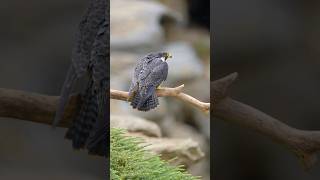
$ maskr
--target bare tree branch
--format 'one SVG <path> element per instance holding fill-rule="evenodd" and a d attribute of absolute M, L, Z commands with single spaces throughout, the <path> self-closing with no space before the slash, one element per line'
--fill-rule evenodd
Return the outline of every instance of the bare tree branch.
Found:
<path fill-rule="evenodd" d="M 19 119 L 24 120 L 51 125 L 53 120 L 54 115 L 58 104 L 59 96 L 50 96 L 33 93 L 26 92 L 17 90 L 6 89 L 0 88 L 0 117 L 6 117 Z M 79 96 L 75 95 L 71 97 L 68 105 L 67 105 L 65 113 L 63 118 L 59 125 L 61 127 L 67 127 L 71 124 L 71 120 L 74 115 L 75 110 L 80 100 Z"/>
<path fill-rule="evenodd" d="M 306 169 L 310 169 L 314 164 L 317 160 L 316 154 L 320 151 L 320 131 L 311 131 L 301 130 L 291 127 L 268 115 L 252 107 L 237 101 L 227 96 L 227 91 L 231 85 L 237 77 L 237 72 L 218 80 L 211 82 L 211 96 L 216 100 L 215 104 L 211 110 L 211 115 L 212 115 L 228 122 L 235 123 L 258 132 L 266 136 L 279 143 L 284 145 L 295 154 L 302 163 Z"/>
<path fill-rule="evenodd" d="M 44 95 L 22 91 L 0 88 L 0 117 L 6 117 L 13 118 L 35 122 L 40 123 L 51 125 L 53 120 L 53 119 L 59 99 L 59 96 L 52 96 Z M 168 96 L 175 97 L 195 106 L 204 111 L 209 111 L 210 107 L 210 103 L 204 103 L 186 94 L 182 93 L 183 85 L 173 88 L 164 88 L 157 90 L 158 96 Z M 69 127 L 71 123 L 72 118 L 75 114 L 76 109 L 78 108 L 77 105 L 80 104 L 80 95 L 74 95 L 70 97 L 70 100 L 67 106 L 62 120 L 58 126 L 63 127 Z M 127 100 L 129 94 L 126 92 L 114 90 L 110 90 L 110 98 L 115 99 L 123 100 Z"/>
<path fill-rule="evenodd" d="M 205 112 L 209 112 L 210 108 L 210 103 L 205 103 L 198 100 L 193 97 L 182 92 L 184 85 L 180 85 L 180 86 L 173 88 L 163 87 L 157 90 L 156 92 L 159 97 L 174 97 L 183 101 L 196 107 Z M 111 89 L 110 92 L 110 98 L 112 99 L 123 100 L 127 101 L 129 97 L 129 93 L 124 91 L 115 90 Z"/>

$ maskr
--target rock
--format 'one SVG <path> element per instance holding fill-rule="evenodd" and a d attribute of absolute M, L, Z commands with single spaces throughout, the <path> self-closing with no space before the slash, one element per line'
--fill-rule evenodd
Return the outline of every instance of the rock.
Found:
<path fill-rule="evenodd" d="M 133 136 L 142 138 L 144 142 L 140 145 L 144 147 L 145 147 L 146 150 L 149 150 L 154 153 L 157 154 L 161 155 L 161 159 L 165 160 L 170 161 L 171 164 L 176 165 L 183 165 L 188 167 L 189 166 L 200 160 L 200 159 L 204 157 L 204 154 L 201 149 L 199 145 L 196 141 L 193 140 L 188 138 L 186 139 L 179 139 L 159 138 L 149 137 L 142 135 L 139 133 L 128 133 L 129 136 Z"/>
<path fill-rule="evenodd" d="M 210 146 L 209 141 L 210 137 L 206 137 L 201 128 L 199 132 L 198 129 L 194 128 L 193 127 L 182 122 L 176 121 L 175 119 L 171 118 L 166 118 L 160 125 L 160 126 L 163 130 L 163 134 L 168 137 L 176 139 L 177 138 L 182 138 L 189 137 L 193 140 L 198 143 L 200 148 L 204 154 L 204 158 L 203 158 L 197 162 L 188 166 L 188 172 L 189 172 L 194 175 L 198 175 L 202 177 L 202 179 L 207 179 L 209 178 L 204 178 L 205 175 L 209 175 L 206 173 L 209 172 L 210 163 L 209 159 L 210 153 Z M 206 120 L 204 121 L 206 122 L 211 122 L 207 119 L 196 119 L 200 121 Z M 207 129 L 210 130 L 210 126 L 208 123 Z"/>
<path fill-rule="evenodd" d="M 191 174 L 195 176 L 200 176 L 201 178 L 201 180 L 210 180 L 210 159 L 211 158 L 207 157 L 205 158 L 204 158 L 200 161 L 196 163 L 195 163 L 188 167 L 187 171 Z"/>
<path fill-rule="evenodd" d="M 128 83 L 124 78 L 126 77 L 124 76 L 120 76 L 122 75 L 118 76 L 113 74 L 113 76 L 111 73 L 110 78 L 111 76 L 110 81 L 110 85 L 111 89 L 121 90 L 124 91 L 128 91 L 129 88 Z"/>
<path fill-rule="evenodd" d="M 189 43 L 179 41 L 181 42 L 175 42 L 167 44 L 164 48 L 164 51 L 170 52 L 173 56 L 173 58 L 167 61 L 169 66 L 168 78 L 167 79 L 168 83 L 166 84 L 175 84 L 175 85 L 183 83 L 186 81 L 195 80 L 193 79 L 201 78 L 204 74 L 204 68 L 194 49 L 193 48 Z"/>
<path fill-rule="evenodd" d="M 194 123 L 195 125 L 207 139 L 210 139 L 210 123 L 213 123 L 210 120 L 210 112 L 209 114 L 205 114 L 199 111 L 196 111 L 194 114 L 194 119 L 195 119 Z"/>
<path fill-rule="evenodd" d="M 194 128 L 193 127 L 182 122 L 177 121 L 173 118 L 168 117 L 159 124 L 162 130 L 163 130 L 163 134 L 167 137 L 174 138 L 184 138 L 189 137 L 193 140 L 199 143 L 200 146 L 202 150 L 206 152 L 209 151 L 209 145 L 207 139 L 202 133 L 198 131 Z M 210 129 L 210 126 L 207 127 Z"/>
<path fill-rule="evenodd" d="M 128 103 L 128 106 L 129 112 L 137 116 L 142 117 L 148 119 L 152 121 L 158 122 L 162 120 L 166 116 L 169 111 L 167 105 L 167 101 L 164 99 L 167 97 L 159 97 L 158 100 L 159 100 L 159 104 L 156 108 L 146 112 L 140 111 L 137 110 L 132 108 Z"/>
<path fill-rule="evenodd" d="M 187 0 L 160 0 L 164 5 L 177 12 L 181 15 L 184 21 L 188 21 L 188 4 Z"/>
<path fill-rule="evenodd" d="M 163 5 L 155 1 L 126 0 L 119 0 L 115 1 L 111 1 L 111 12 L 110 16 L 111 22 L 110 30 L 111 32 L 110 41 L 111 49 L 133 50 L 132 49 L 143 51 L 149 51 L 152 49 L 156 49 L 161 46 L 164 41 L 164 31 L 161 25 L 161 21 L 164 19 L 169 19 L 175 21 L 180 21 L 181 17 L 175 12 L 170 10 Z"/>
<path fill-rule="evenodd" d="M 138 59 L 142 57 L 135 53 L 120 51 L 112 51 L 110 55 L 110 61 L 111 69 L 110 67 L 111 73 L 112 74 L 121 74 L 121 70 L 122 71 L 125 69 L 132 69 L 132 73 L 133 72 L 133 68 L 136 63 L 137 63 Z"/>
<path fill-rule="evenodd" d="M 133 53 L 116 51 L 112 51 L 110 55 L 110 74 L 111 88 L 114 89 L 123 90 L 127 91 L 129 89 L 130 83 L 133 73 L 134 67 L 139 57 L 137 54 Z"/>
<path fill-rule="evenodd" d="M 182 165 L 189 166 L 193 164 L 202 158 L 204 154 L 199 143 L 191 138 L 185 138 L 191 136 L 186 136 L 182 138 L 161 138 L 162 134 L 160 129 L 158 125 L 152 122 L 145 119 L 134 116 L 122 115 L 111 115 L 110 122 L 111 128 L 120 128 L 125 129 L 128 131 L 125 135 L 142 138 L 144 142 L 140 145 L 146 148 L 145 149 L 157 154 L 161 155 L 161 158 L 165 160 L 171 160 L 175 158 L 173 161 L 170 161 L 171 164 L 176 165 Z"/>
<path fill-rule="evenodd" d="M 210 79 L 202 78 L 198 78 L 193 81 L 189 81 L 185 83 L 184 93 L 186 93 L 192 96 L 201 101 L 210 103 Z"/>
<path fill-rule="evenodd" d="M 121 115 L 111 115 L 110 118 L 110 127 L 115 128 L 120 128 L 128 130 L 130 132 L 139 132 L 145 135 L 150 136 L 157 137 L 161 137 L 161 131 L 158 125 L 150 121 L 135 116 Z"/>

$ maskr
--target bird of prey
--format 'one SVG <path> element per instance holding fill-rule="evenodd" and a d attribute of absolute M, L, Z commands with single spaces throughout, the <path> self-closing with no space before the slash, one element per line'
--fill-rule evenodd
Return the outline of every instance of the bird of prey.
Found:
<path fill-rule="evenodd" d="M 133 76 L 131 84 L 129 91 L 129 99 L 127 99 L 131 101 L 131 106 L 135 109 L 142 111 L 148 111 L 155 108 L 159 105 L 158 98 L 155 90 L 159 87 L 162 82 L 166 80 L 168 72 L 168 65 L 166 60 L 173 57 L 169 53 L 165 52 L 160 53 L 151 53 L 146 56 L 140 60 L 138 62 L 134 70 Z"/>
<path fill-rule="evenodd" d="M 90 0 L 88 8 L 80 23 L 76 34 L 75 45 L 72 52 L 72 62 L 67 74 L 65 81 L 62 88 L 60 100 L 53 123 L 53 127 L 57 125 L 63 116 L 63 113 L 69 97 L 77 80 L 86 76 L 88 80 L 84 92 L 81 93 L 81 102 L 78 106 L 77 111 L 72 123 L 65 136 L 68 139 L 72 140 L 73 149 L 81 149 L 86 148 L 90 154 L 93 154 L 107 157 L 108 153 L 107 145 L 109 141 L 109 93 L 107 93 L 109 89 L 109 50 L 109 19 L 110 15 L 108 10 L 109 4 L 106 0 Z"/>

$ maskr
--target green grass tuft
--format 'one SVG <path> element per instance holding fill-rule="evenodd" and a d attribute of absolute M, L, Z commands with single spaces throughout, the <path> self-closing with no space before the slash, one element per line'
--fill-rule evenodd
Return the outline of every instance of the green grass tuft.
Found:
<path fill-rule="evenodd" d="M 142 142 L 142 140 L 137 138 L 124 136 L 124 130 L 115 128 L 111 128 L 111 140 L 110 158 L 111 162 L 110 164 L 111 180 L 154 180 L 152 179 L 160 180 L 196 180 L 200 178 L 195 177 L 185 172 L 181 167 L 177 167 L 171 166 L 166 162 L 160 159 L 161 158 L 157 155 L 152 154 L 144 149 L 138 144 Z"/>

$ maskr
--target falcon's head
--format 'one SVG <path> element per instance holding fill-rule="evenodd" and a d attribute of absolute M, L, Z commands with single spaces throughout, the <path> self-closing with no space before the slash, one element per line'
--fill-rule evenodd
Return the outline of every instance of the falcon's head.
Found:
<path fill-rule="evenodd" d="M 166 60 L 169 58 L 172 58 L 172 55 L 171 54 L 167 52 L 163 52 L 162 54 L 162 58 L 163 56 L 165 61 Z"/>

